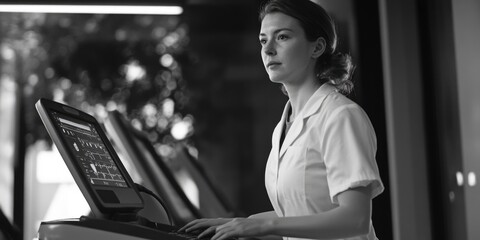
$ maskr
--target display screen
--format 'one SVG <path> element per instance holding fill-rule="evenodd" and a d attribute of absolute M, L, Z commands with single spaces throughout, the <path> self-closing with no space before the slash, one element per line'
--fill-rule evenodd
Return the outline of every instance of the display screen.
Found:
<path fill-rule="evenodd" d="M 60 129 L 60 133 L 82 169 L 83 174 L 85 174 L 89 182 L 94 185 L 120 187 L 128 187 L 125 180 L 98 133 L 94 125 L 88 122 L 72 118 L 57 112 L 52 112 L 55 123 Z"/>

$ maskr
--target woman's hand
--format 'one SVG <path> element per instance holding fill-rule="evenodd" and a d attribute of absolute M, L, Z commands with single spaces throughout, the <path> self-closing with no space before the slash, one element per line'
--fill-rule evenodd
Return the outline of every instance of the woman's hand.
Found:
<path fill-rule="evenodd" d="M 236 238 L 241 237 L 256 237 L 268 235 L 270 230 L 273 225 L 273 219 L 266 219 L 244 218 L 236 218 L 222 225 L 218 226 L 214 228 L 215 233 L 211 240 L 219 240 Z M 199 234 L 199 238 L 203 237 Z"/>
<path fill-rule="evenodd" d="M 205 219 L 200 219 L 194 220 L 188 223 L 177 231 L 180 232 L 185 232 L 204 231 L 198 236 L 205 236 L 209 234 L 214 234 L 215 232 L 215 228 L 220 225 L 224 224 L 232 220 L 231 218 L 217 218 L 213 219 L 203 218 Z"/>

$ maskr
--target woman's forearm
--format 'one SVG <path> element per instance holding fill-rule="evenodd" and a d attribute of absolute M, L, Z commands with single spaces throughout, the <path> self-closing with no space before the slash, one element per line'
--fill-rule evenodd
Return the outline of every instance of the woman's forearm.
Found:
<path fill-rule="evenodd" d="M 310 215 L 283 217 L 279 217 L 273 211 L 269 212 L 265 212 L 253 215 L 248 218 L 237 218 L 215 228 L 215 234 L 211 239 L 227 239 L 231 237 L 250 237 L 277 236 L 318 239 L 346 238 L 354 236 L 359 236 L 368 234 L 370 230 L 371 208 L 371 192 L 368 187 L 359 187 L 339 193 L 336 197 L 338 201 L 338 207 L 324 212 Z"/>
<path fill-rule="evenodd" d="M 278 215 L 273 211 L 269 211 L 267 212 L 263 212 L 255 214 L 252 215 L 247 218 L 264 218 L 262 219 L 271 218 L 278 218 Z"/>
<path fill-rule="evenodd" d="M 274 218 L 265 225 L 267 234 L 303 238 L 344 238 L 368 234 L 370 229 L 371 209 L 371 202 L 367 188 L 358 188 L 358 189 L 346 191 L 338 196 L 340 206 L 328 211 L 312 215 L 295 217 Z"/>
<path fill-rule="evenodd" d="M 263 212 L 252 215 L 247 218 L 265 219 L 271 219 L 278 218 L 278 215 L 273 211 L 269 211 L 267 212 Z M 266 235 L 268 236 L 255 237 L 256 239 L 267 240 L 279 240 L 284 239 L 280 236 L 272 235 Z"/>
<path fill-rule="evenodd" d="M 351 211 L 339 208 L 319 214 L 300 217 L 286 217 L 273 219 L 269 227 L 271 229 L 268 232 L 273 235 L 285 236 L 303 238 L 343 238 L 367 234 L 370 226 L 370 219 L 366 217 L 355 216 Z"/>

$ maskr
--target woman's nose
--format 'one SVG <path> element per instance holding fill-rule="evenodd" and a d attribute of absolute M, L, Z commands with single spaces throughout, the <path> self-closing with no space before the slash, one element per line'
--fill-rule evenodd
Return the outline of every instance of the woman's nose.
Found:
<path fill-rule="evenodd" d="M 264 53 L 267 55 L 275 55 L 276 53 L 276 51 L 273 43 L 271 42 L 267 42 L 269 43 L 265 44 L 264 49 Z"/>

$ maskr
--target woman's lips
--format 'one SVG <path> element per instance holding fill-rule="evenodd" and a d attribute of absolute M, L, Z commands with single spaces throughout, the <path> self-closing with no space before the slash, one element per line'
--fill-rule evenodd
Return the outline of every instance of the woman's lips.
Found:
<path fill-rule="evenodd" d="M 273 68 L 278 66 L 282 63 L 276 62 L 270 62 L 267 64 L 267 68 Z"/>

